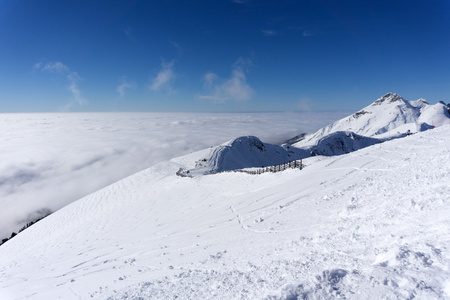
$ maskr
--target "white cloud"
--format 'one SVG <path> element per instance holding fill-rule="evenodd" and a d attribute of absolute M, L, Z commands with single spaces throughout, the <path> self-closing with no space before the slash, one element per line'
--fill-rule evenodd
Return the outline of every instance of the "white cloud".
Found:
<path fill-rule="evenodd" d="M 149 87 L 150 90 L 157 91 L 164 89 L 168 90 L 169 92 L 173 89 L 171 85 L 175 78 L 175 74 L 173 70 L 173 67 L 175 62 L 173 59 L 172 61 L 168 63 L 162 62 L 162 68 L 157 75 L 152 81 Z"/>
<path fill-rule="evenodd" d="M 82 80 L 76 72 L 71 72 L 67 77 L 69 81 L 70 84 L 68 90 L 71 92 L 76 103 L 80 104 L 78 105 L 83 105 L 85 102 L 81 96 L 81 93 L 78 86 L 78 81 Z"/>
<path fill-rule="evenodd" d="M 317 35 L 317 33 L 311 30 L 304 30 L 302 35 L 305 37 L 308 37 Z"/>
<path fill-rule="evenodd" d="M 218 79 L 218 77 L 215 73 L 209 72 L 205 74 L 203 78 L 204 84 L 209 87 L 210 86 L 212 85 L 214 81 Z"/>
<path fill-rule="evenodd" d="M 216 103 L 222 103 L 229 100 L 245 101 L 250 99 L 254 96 L 254 91 L 247 83 L 246 78 L 247 66 L 251 65 L 251 61 L 240 58 L 237 62 L 234 63 L 232 73 L 229 79 L 224 80 L 220 80 L 218 76 L 214 73 L 210 72 L 204 75 L 203 79 L 204 83 L 204 88 L 209 91 L 209 95 L 199 95 L 198 98 L 207 100 Z"/>
<path fill-rule="evenodd" d="M 135 38 L 134 37 L 132 28 L 130 26 L 126 26 L 123 30 L 123 32 L 128 39 L 133 43 L 135 42 Z"/>
<path fill-rule="evenodd" d="M 37 71 L 37 70 L 41 69 L 41 68 L 43 64 L 42 62 L 37 62 L 39 63 L 35 63 L 33 67 L 33 71 Z"/>
<path fill-rule="evenodd" d="M 123 31 L 127 37 L 131 37 L 132 30 L 130 26 L 127 26 Z"/>
<path fill-rule="evenodd" d="M 311 99 L 307 97 L 302 97 L 297 103 L 297 107 L 300 111 L 305 112 L 310 112 L 311 110 L 310 106 L 311 102 Z"/>
<path fill-rule="evenodd" d="M 67 66 L 60 62 L 55 62 L 45 63 L 39 62 L 34 65 L 34 70 L 38 70 L 47 71 L 55 73 L 64 73 L 69 71 L 69 69 Z"/>
<path fill-rule="evenodd" d="M 67 72 L 69 69 L 67 66 L 60 62 L 56 62 L 54 63 L 50 63 L 44 66 L 43 69 L 43 70 L 47 70 L 52 72 L 61 73 Z"/>
<path fill-rule="evenodd" d="M 263 30 L 261 31 L 263 35 L 264 36 L 273 36 L 277 34 L 274 30 Z"/>
<path fill-rule="evenodd" d="M 124 76 L 120 79 L 120 84 L 117 86 L 116 90 L 120 95 L 122 98 L 125 94 L 125 90 L 128 89 L 133 88 L 137 85 L 132 81 L 128 81 L 126 77 Z"/>
<path fill-rule="evenodd" d="M 72 106 L 76 104 L 82 106 L 88 102 L 81 96 L 81 92 L 78 86 L 78 83 L 81 79 L 77 72 L 72 71 L 64 64 L 60 62 L 51 62 L 47 63 L 39 62 L 34 65 L 33 70 L 39 70 L 44 71 L 61 74 L 67 74 L 67 79 L 69 85 L 67 89 L 72 95 L 72 99 L 65 105 L 61 109 L 65 111 L 69 110 Z"/>
<path fill-rule="evenodd" d="M 88 102 L 81 96 L 81 92 L 78 86 L 78 81 L 82 80 L 76 72 L 72 72 L 67 75 L 67 77 L 69 84 L 67 90 L 71 92 L 72 96 L 71 100 L 59 109 L 63 111 L 69 111 L 75 105 L 82 106 L 86 104 Z"/>
<path fill-rule="evenodd" d="M 169 41 L 171 45 L 171 46 L 175 48 L 177 52 L 178 56 L 181 56 L 183 52 L 183 50 L 181 46 L 176 42 L 171 40 Z"/>

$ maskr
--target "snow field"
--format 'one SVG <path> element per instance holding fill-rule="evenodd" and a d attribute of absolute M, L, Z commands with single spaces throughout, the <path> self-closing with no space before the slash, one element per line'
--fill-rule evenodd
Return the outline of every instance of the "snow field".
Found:
<path fill-rule="evenodd" d="M 29 228 L 0 248 L 0 298 L 11 299 L 192 299 L 323 299 L 336 298 L 359 299 L 450 299 L 450 198 L 450 154 L 449 150 L 450 126 L 443 127 L 366 148 L 349 154 L 332 157 L 313 157 L 304 160 L 305 168 L 255 176 L 239 173 L 226 173 L 190 178 L 177 177 L 174 172 L 204 155 L 204 151 L 162 163 L 118 182 L 69 205 Z"/>

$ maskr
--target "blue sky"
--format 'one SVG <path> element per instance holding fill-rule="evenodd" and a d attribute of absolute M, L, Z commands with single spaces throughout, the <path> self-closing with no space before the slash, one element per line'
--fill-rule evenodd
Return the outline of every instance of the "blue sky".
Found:
<path fill-rule="evenodd" d="M 0 4 L 0 112 L 95 111 L 312 111 L 357 110 L 369 104 L 387 92 L 395 92 L 407 99 L 425 98 L 432 103 L 450 100 L 450 2 L 446 0 L 371 1 L 233 0 L 175 1 L 171 0 L 139 1 L 62 1 L 2 0 Z"/>

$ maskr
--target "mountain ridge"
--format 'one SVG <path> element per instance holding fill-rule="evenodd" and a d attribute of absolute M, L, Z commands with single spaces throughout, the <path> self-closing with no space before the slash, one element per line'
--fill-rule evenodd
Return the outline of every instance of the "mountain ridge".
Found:
<path fill-rule="evenodd" d="M 387 93 L 368 106 L 323 128 L 310 135 L 300 134 L 288 140 L 282 146 L 265 143 L 253 136 L 243 136 L 213 148 L 202 159 L 197 160 L 194 168 L 181 167 L 177 174 L 190 177 L 240 169 L 278 165 L 291 161 L 318 155 L 330 156 L 346 154 L 363 148 L 384 142 L 390 139 L 403 137 L 412 133 L 427 130 L 435 127 L 435 125 L 450 124 L 450 115 L 444 102 L 431 105 L 423 98 L 413 101 L 406 100 L 396 93 Z"/>
<path fill-rule="evenodd" d="M 411 101 L 406 100 L 395 93 L 387 93 L 369 105 L 353 114 L 343 118 L 313 133 L 308 135 L 302 140 L 292 145 L 301 148 L 309 146 L 314 146 L 319 140 L 327 135 L 337 131 L 351 131 L 357 134 L 369 137 L 386 138 L 398 137 L 407 132 L 413 133 L 425 130 L 435 126 L 441 126 L 445 124 L 450 124 L 450 116 L 447 105 L 441 101 L 432 106 L 425 100 L 421 98 L 417 100 Z"/>

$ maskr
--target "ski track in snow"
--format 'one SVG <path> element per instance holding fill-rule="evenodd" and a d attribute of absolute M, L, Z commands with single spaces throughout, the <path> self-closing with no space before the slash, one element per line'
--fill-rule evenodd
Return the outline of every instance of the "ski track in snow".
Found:
<path fill-rule="evenodd" d="M 118 182 L 68 206 L 26 230 L 0 248 L 0 299 L 295 299 L 450 299 L 450 153 L 448 147 L 450 127 L 446 126 L 337 157 L 314 157 L 305 160 L 305 169 L 263 174 L 256 176 L 240 173 L 225 173 L 193 178 L 182 178 L 174 175 L 180 166 L 176 160 L 163 163 Z"/>

